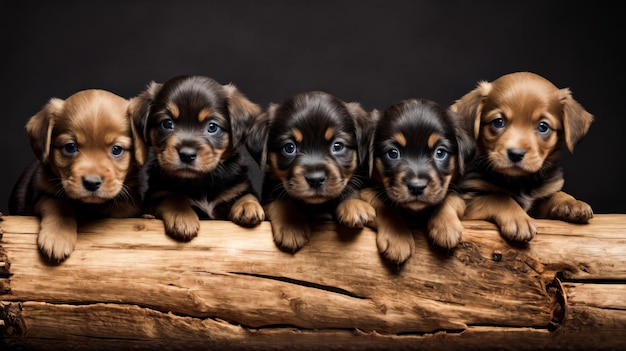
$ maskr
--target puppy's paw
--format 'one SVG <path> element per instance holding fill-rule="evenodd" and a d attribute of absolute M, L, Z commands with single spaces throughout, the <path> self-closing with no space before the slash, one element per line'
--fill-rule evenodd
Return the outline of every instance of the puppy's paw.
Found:
<path fill-rule="evenodd" d="M 336 215 L 339 222 L 344 225 L 353 228 L 361 228 L 368 224 L 373 222 L 376 216 L 376 212 L 372 205 L 360 199 L 349 199 L 341 202 L 336 209 Z"/>
<path fill-rule="evenodd" d="M 590 205 L 585 202 L 572 198 L 565 201 L 559 202 L 552 207 L 549 215 L 551 219 L 560 220 L 573 223 L 587 223 L 593 216 L 593 211 Z"/>
<path fill-rule="evenodd" d="M 255 197 L 251 195 L 246 195 L 236 202 L 231 209 L 229 217 L 231 221 L 239 225 L 252 227 L 260 224 L 265 218 L 265 213 L 263 208 Z"/>
<path fill-rule="evenodd" d="M 285 251 L 294 253 L 303 247 L 308 243 L 310 234 L 310 227 L 306 224 L 302 224 L 299 226 L 293 226 L 286 223 L 277 223 L 277 221 L 272 221 L 271 225 L 275 244 L 281 249 Z"/>
<path fill-rule="evenodd" d="M 499 228 L 501 233 L 506 239 L 514 241 L 529 241 L 533 239 L 537 232 L 535 221 L 524 212 L 522 216 L 500 217 L 495 220 Z"/>
<path fill-rule="evenodd" d="M 463 227 L 460 219 L 456 216 L 451 216 L 446 218 L 443 216 L 431 218 L 428 223 L 428 232 L 429 236 L 437 246 L 448 249 L 456 247 L 462 239 L 463 231 Z"/>
<path fill-rule="evenodd" d="M 190 208 L 190 211 L 182 212 L 171 212 L 163 214 L 163 218 L 162 218 L 164 225 L 166 234 L 177 240 L 184 241 L 189 241 L 196 237 L 198 233 L 200 224 L 198 216 Z"/>
<path fill-rule="evenodd" d="M 379 227 L 377 232 L 376 241 L 379 252 L 387 259 L 397 264 L 401 264 L 407 261 L 412 255 L 415 249 L 415 242 L 412 234 L 410 231 L 404 232 L 400 232 L 396 230 L 388 230 L 383 227 Z"/>
<path fill-rule="evenodd" d="M 58 227 L 52 230 L 46 227 L 42 227 L 38 235 L 37 241 L 40 251 L 51 261 L 61 262 L 70 256 L 74 249 L 77 239 L 77 232 Z"/>

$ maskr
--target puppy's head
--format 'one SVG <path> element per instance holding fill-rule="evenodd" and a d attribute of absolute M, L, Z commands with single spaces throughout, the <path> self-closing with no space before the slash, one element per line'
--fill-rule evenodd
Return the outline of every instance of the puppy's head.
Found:
<path fill-rule="evenodd" d="M 362 184 L 365 179 L 358 179 L 357 173 L 367 167 L 372 129 L 368 114 L 356 103 L 347 103 L 325 92 L 313 91 L 295 95 L 279 105 L 273 104 L 258 122 L 248 142 L 249 151 L 263 167 L 267 161 L 271 175 L 279 180 L 289 196 L 310 204 L 316 204 L 340 197 L 347 186 Z"/>
<path fill-rule="evenodd" d="M 511 176 L 522 176 L 537 172 L 548 162 L 556 161 L 558 150 L 563 141 L 571 153 L 577 144 L 587 132 L 593 119 L 592 115 L 573 99 L 569 89 L 560 89 L 541 76 L 528 72 L 516 72 L 501 77 L 492 82 L 481 81 L 476 88 L 455 102 L 451 108 L 461 115 L 465 128 L 473 133 L 477 141 L 479 148 L 495 171 Z"/>
<path fill-rule="evenodd" d="M 152 146 L 160 167 L 169 175 L 181 178 L 195 178 L 204 176 L 216 168 L 220 162 L 231 156 L 243 141 L 254 120 L 260 113 L 259 107 L 244 97 L 234 85 L 222 85 L 210 78 L 201 76 L 178 76 L 162 84 L 151 82 L 148 88 L 132 101 L 134 128 L 143 135 L 146 146 Z"/>
<path fill-rule="evenodd" d="M 47 164 L 60 179 L 45 179 L 40 187 L 54 194 L 57 190 L 56 185 L 58 180 L 69 198 L 88 203 L 101 203 L 124 193 L 124 182 L 129 171 L 134 167 L 133 160 L 139 167 L 144 161 L 147 152 L 140 146 L 135 146 L 128 113 L 129 101 L 112 93 L 102 90 L 92 89 L 76 93 L 65 100 L 53 98 L 38 113 L 31 117 L 26 126 L 27 133 L 33 150 L 42 164 Z"/>
<path fill-rule="evenodd" d="M 463 172 L 464 160 L 472 155 L 475 143 L 456 123 L 457 117 L 455 113 L 444 108 L 432 101 L 421 99 L 411 99 L 399 102 L 385 109 L 378 118 L 373 145 L 374 168 L 372 177 L 384 186 L 386 197 L 395 205 L 416 211 L 440 203 L 447 193 L 450 183 Z"/>

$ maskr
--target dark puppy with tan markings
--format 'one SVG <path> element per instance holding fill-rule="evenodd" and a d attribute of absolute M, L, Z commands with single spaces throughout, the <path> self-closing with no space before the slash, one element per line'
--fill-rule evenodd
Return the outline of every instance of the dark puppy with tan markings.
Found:
<path fill-rule="evenodd" d="M 377 231 L 377 245 L 380 253 L 389 260 L 398 263 L 403 263 L 411 257 L 415 247 L 413 235 L 408 223 L 419 224 L 424 221 L 430 238 L 436 245 L 446 248 L 453 248 L 461 241 L 463 229 L 461 219 L 465 206 L 464 200 L 453 188 L 463 171 L 464 162 L 474 153 L 475 143 L 456 123 L 458 119 L 454 113 L 429 100 L 421 99 L 407 99 L 390 106 L 376 117 L 377 122 L 373 145 L 374 164 L 371 185 L 362 191 L 362 197 L 371 203 L 376 210 L 375 226 Z"/>
<path fill-rule="evenodd" d="M 569 88 L 560 89 L 543 77 L 529 72 L 518 72 L 505 75 L 491 82 L 481 81 L 476 88 L 457 100 L 451 108 L 459 113 L 466 130 L 474 135 L 477 142 L 477 158 L 469 165 L 461 186 L 468 200 L 465 218 L 489 220 L 495 222 L 505 238 L 517 241 L 527 241 L 532 239 L 538 230 L 532 217 L 562 220 L 569 222 L 586 223 L 593 215 L 591 207 L 586 203 L 578 200 L 561 190 L 564 182 L 562 169 L 558 165 L 559 150 L 564 143 L 572 153 L 575 146 L 587 132 L 593 119 L 592 115 L 573 99 Z"/>
<path fill-rule="evenodd" d="M 139 95 L 133 109 L 134 122 L 139 130 L 143 131 L 144 142 L 151 147 L 153 157 L 147 169 L 149 179 L 145 202 L 147 213 L 162 219 L 168 236 L 186 242 L 197 236 L 201 218 L 214 219 L 229 219 L 242 226 L 255 226 L 264 220 L 264 212 L 250 182 L 247 164 L 239 148 L 255 119 L 260 113 L 259 107 L 244 97 L 234 85 L 222 85 L 210 78 L 201 76 L 179 76 L 160 84 L 152 82 L 146 91 Z"/>
<path fill-rule="evenodd" d="M 346 226 L 361 228 L 373 219 L 375 212 L 370 205 L 359 198 L 359 191 L 368 179 L 368 147 L 372 131 L 369 115 L 356 103 L 347 103 L 325 92 L 313 91 L 298 94 L 279 104 L 272 104 L 255 126 L 247 144 L 251 153 L 263 168 L 268 164 L 263 186 L 263 199 L 266 213 L 271 223 L 275 243 L 282 249 L 291 252 L 297 251 L 308 242 L 311 231 L 308 221 L 312 219 L 334 218 Z"/>

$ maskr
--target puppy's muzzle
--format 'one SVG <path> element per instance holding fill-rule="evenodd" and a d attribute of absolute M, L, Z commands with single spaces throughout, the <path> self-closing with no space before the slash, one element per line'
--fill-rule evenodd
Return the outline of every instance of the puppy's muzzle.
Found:
<path fill-rule="evenodd" d="M 522 161 L 526 153 L 526 150 L 522 149 L 507 149 L 507 155 L 510 161 L 514 163 L 517 163 Z"/>
<path fill-rule="evenodd" d="M 82 184 L 84 189 L 90 192 L 94 192 L 98 190 L 101 186 L 103 182 L 101 177 L 99 176 L 87 176 L 82 178 Z"/>
<path fill-rule="evenodd" d="M 319 189 L 323 187 L 327 179 L 327 175 L 325 171 L 321 169 L 312 169 L 306 171 L 304 175 L 305 179 L 311 189 Z"/>
<path fill-rule="evenodd" d="M 183 146 L 178 150 L 178 154 L 181 161 L 186 164 L 193 164 L 197 158 L 198 154 L 198 152 L 196 148 L 187 146 Z"/>
<path fill-rule="evenodd" d="M 419 196 L 423 194 L 427 186 L 429 181 L 428 178 L 417 176 L 418 177 L 413 177 L 409 179 L 407 179 L 406 184 L 407 187 L 410 193 L 415 196 Z"/>

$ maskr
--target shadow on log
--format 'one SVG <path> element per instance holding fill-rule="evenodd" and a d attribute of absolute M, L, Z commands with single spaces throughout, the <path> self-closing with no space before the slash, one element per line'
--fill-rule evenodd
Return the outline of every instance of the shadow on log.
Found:
<path fill-rule="evenodd" d="M 162 221 L 151 219 L 107 219 L 81 224 L 76 249 L 67 261 L 55 266 L 44 262 L 36 247 L 37 217 L 5 216 L 0 219 L 0 345 L 2 349 L 75 350 L 145 349 L 150 350 L 230 349 L 367 350 L 395 349 L 464 350 L 622 350 L 626 344 L 626 215 L 597 215 L 587 226 L 546 220 L 538 221 L 539 234 L 527 245 L 516 246 L 503 240 L 494 225 L 480 221 L 465 221 L 464 241 L 455 250 L 443 251 L 430 245 L 425 235 L 415 231 L 416 250 L 412 258 L 401 267 L 387 263 L 377 253 L 374 231 L 350 230 L 326 221 L 315 224 L 310 243 L 294 255 L 276 249 L 268 221 L 250 230 L 225 221 L 202 221 L 199 236 L 188 243 L 175 242 L 164 234 Z"/>

